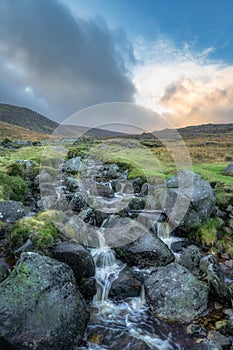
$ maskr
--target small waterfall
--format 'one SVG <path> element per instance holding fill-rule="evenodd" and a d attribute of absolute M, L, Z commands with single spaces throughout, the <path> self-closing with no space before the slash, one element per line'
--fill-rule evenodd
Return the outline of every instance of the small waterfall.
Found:
<path fill-rule="evenodd" d="M 163 221 L 162 222 L 158 221 L 156 226 L 157 230 L 157 234 L 160 239 L 165 243 L 167 244 L 169 248 L 171 247 L 172 239 L 172 237 L 170 235 L 170 227 L 168 223 Z"/>
<path fill-rule="evenodd" d="M 106 246 L 105 239 L 103 233 L 105 228 L 102 228 L 97 231 L 97 234 L 99 243 L 99 247 L 91 250 L 91 252 L 96 268 L 96 273 L 95 277 L 97 282 L 97 293 L 94 298 L 93 302 L 103 301 L 108 299 L 109 292 L 111 288 L 113 281 L 116 280 L 120 272 L 125 265 L 121 264 L 116 260 L 115 253 L 110 247 Z"/>
<path fill-rule="evenodd" d="M 107 246 L 104 235 L 106 221 L 97 232 L 98 240 L 99 243 L 98 248 L 91 249 L 91 253 L 96 267 L 97 292 L 93 300 L 93 305 L 91 309 L 94 316 L 94 323 L 89 325 L 89 334 L 93 334 L 93 330 L 97 329 L 101 330 L 101 334 L 106 333 L 106 339 L 108 339 L 111 333 L 112 340 L 111 345 L 105 344 L 101 345 L 90 342 L 84 347 L 77 349 L 89 350 L 112 349 L 118 348 L 118 344 L 121 346 L 121 337 L 128 336 L 132 339 L 137 339 L 144 342 L 150 349 L 157 350 L 181 350 L 180 346 L 173 341 L 165 325 L 148 313 L 148 306 L 146 305 L 144 285 L 142 286 L 140 297 L 127 298 L 126 300 L 118 301 L 117 303 L 112 300 L 108 299 L 109 294 L 112 284 L 118 277 L 120 272 L 124 269 L 125 265 L 116 258 L 114 250 Z M 130 341 L 129 343 L 120 348 L 122 350 L 129 350 L 131 345 Z M 110 216 L 108 222 L 112 220 Z"/>

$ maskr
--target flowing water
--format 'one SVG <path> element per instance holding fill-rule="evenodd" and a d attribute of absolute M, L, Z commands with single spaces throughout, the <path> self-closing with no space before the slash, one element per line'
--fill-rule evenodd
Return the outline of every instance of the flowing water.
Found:
<path fill-rule="evenodd" d="M 104 237 L 104 226 L 98 231 L 99 247 L 91 250 L 92 255 L 96 266 L 96 270 L 97 292 L 90 307 L 91 315 L 91 319 L 86 334 L 86 345 L 77 349 L 87 349 L 91 350 L 104 349 L 134 350 L 143 349 L 166 350 L 173 350 L 184 349 L 175 338 L 171 327 L 155 318 L 151 313 L 148 308 L 145 301 L 144 286 L 142 288 L 140 297 L 134 298 L 128 298 L 123 301 L 115 301 L 108 299 L 109 292 L 113 281 L 117 279 L 120 272 L 124 269 L 125 265 L 116 258 L 114 251 L 106 245 Z M 164 226 L 160 226 L 161 232 Z"/>

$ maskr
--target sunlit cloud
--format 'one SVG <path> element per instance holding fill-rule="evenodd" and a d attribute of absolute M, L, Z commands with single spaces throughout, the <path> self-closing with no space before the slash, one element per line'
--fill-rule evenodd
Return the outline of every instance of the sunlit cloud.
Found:
<path fill-rule="evenodd" d="M 136 50 L 136 56 L 141 63 L 134 69 L 134 76 L 133 81 L 137 91 L 135 95 L 136 102 L 153 110 L 163 114 L 177 127 L 213 122 L 216 123 L 222 123 L 233 122 L 233 66 L 226 65 L 221 62 L 214 62 L 209 57 L 214 48 L 210 47 L 200 52 L 196 52 L 191 44 L 185 44 L 181 47 L 177 47 L 172 41 L 162 38 L 148 46 L 141 38 L 138 42 Z"/>

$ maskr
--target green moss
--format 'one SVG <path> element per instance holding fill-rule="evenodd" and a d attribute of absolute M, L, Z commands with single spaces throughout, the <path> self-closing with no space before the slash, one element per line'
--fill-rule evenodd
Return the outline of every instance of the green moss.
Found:
<path fill-rule="evenodd" d="M 230 258 L 233 258 L 233 244 L 232 237 L 228 237 L 226 234 L 223 238 L 215 243 L 215 247 L 216 253 L 222 254 L 226 254 L 229 255 Z"/>
<path fill-rule="evenodd" d="M 17 176 L 10 176 L 7 174 L 1 171 L 0 174 L 0 200 L 10 200 L 23 201 L 26 191 L 27 193 L 28 187 L 26 183 L 21 177 Z"/>
<path fill-rule="evenodd" d="M 28 238 L 30 237 L 34 245 L 37 249 L 44 250 L 52 246 L 61 235 L 61 234 L 54 225 L 48 214 L 45 212 L 37 215 L 33 217 L 25 217 L 20 220 L 15 224 L 12 232 L 10 238 L 11 244 L 15 247 L 20 246 L 25 243 Z"/>
<path fill-rule="evenodd" d="M 222 210 L 224 210 L 228 207 L 227 206 L 233 203 L 233 189 L 228 185 L 223 183 L 219 183 L 215 185 L 216 199 L 216 203 L 218 207 Z"/>
<path fill-rule="evenodd" d="M 218 240 L 221 239 L 223 234 L 222 227 L 224 223 L 222 219 L 220 218 L 210 218 L 196 231 L 194 235 L 199 242 L 203 245 L 212 248 Z"/>

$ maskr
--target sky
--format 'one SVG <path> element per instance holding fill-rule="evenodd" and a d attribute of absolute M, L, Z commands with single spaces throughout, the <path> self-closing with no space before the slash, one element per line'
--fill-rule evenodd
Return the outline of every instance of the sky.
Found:
<path fill-rule="evenodd" d="M 0 102 L 18 105 L 30 108 L 54 120 L 61 122 L 76 112 L 96 105 L 116 102 L 136 104 L 160 115 L 175 127 L 208 123 L 224 123 L 233 122 L 233 0 L 225 0 L 106 0 L 0 0 Z M 156 126 L 150 113 L 150 118 L 142 117 L 144 127 L 153 130 Z M 133 124 L 137 118 L 131 111 L 126 118 L 126 123 Z M 82 124 L 87 125 L 92 118 L 82 118 Z M 106 115 L 102 121 L 99 113 L 98 123 L 106 122 Z M 114 116 L 109 115 L 109 123 L 117 116 L 113 112 Z"/>

